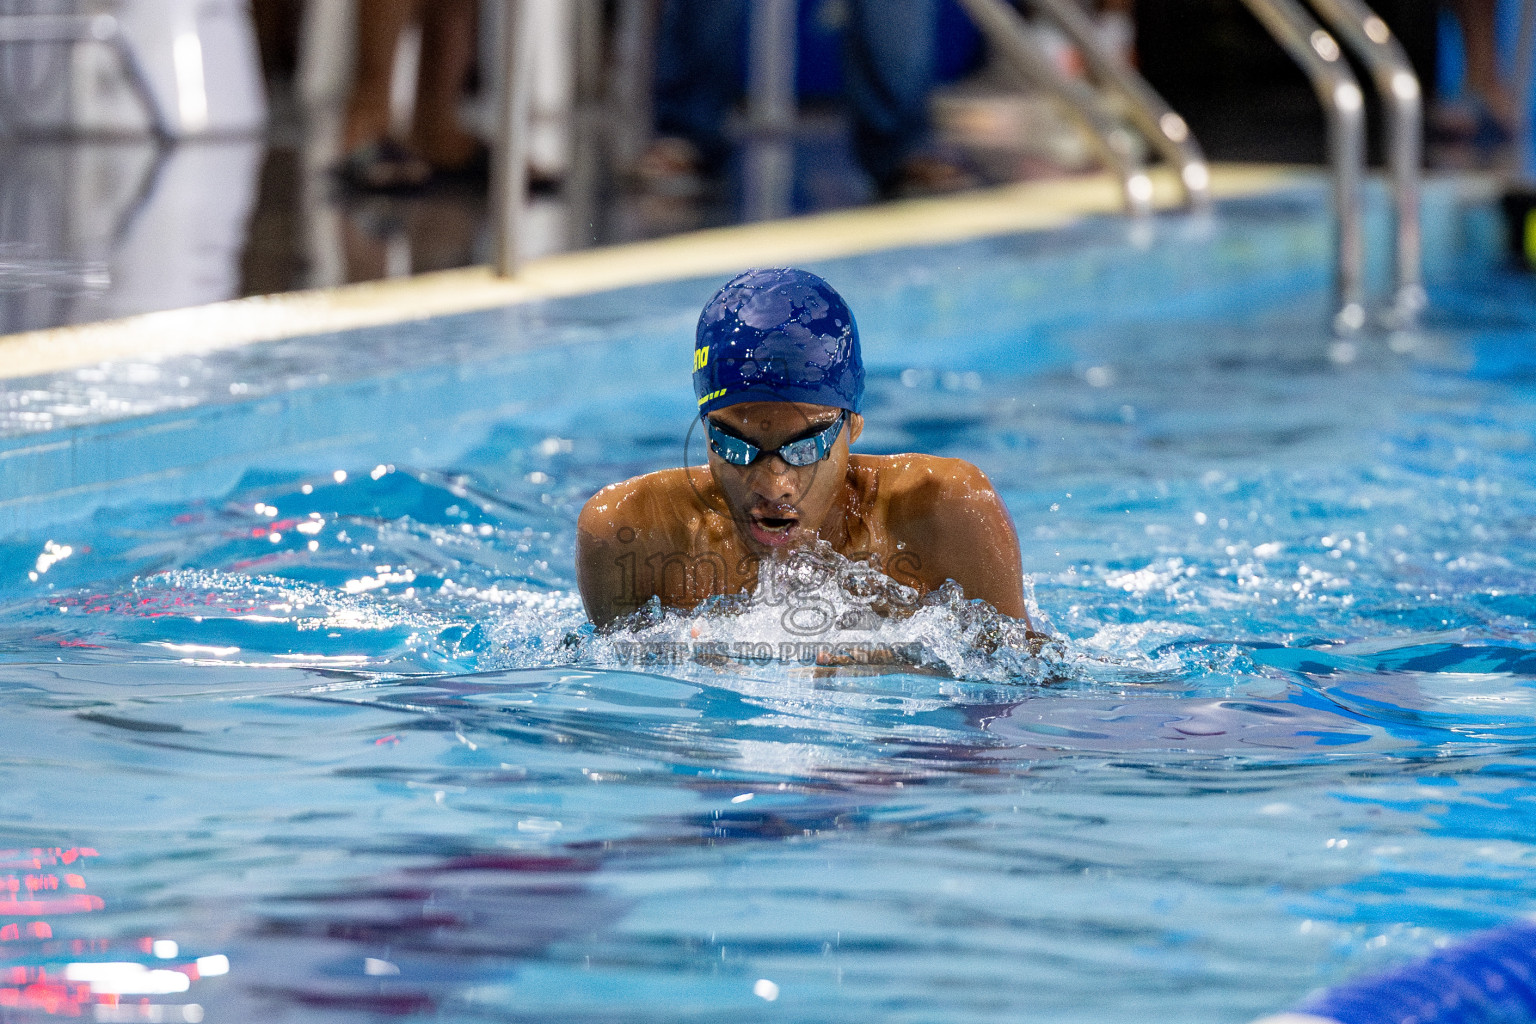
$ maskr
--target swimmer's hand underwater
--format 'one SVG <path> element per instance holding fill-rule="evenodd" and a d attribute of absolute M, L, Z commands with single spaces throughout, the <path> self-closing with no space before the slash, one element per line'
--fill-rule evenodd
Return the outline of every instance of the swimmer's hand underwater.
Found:
<path fill-rule="evenodd" d="M 609 486 L 588 501 L 578 521 L 577 576 L 586 611 L 601 629 L 657 596 L 663 605 L 687 609 L 717 595 L 748 593 L 756 586 L 759 562 L 823 542 L 848 560 L 867 561 L 898 582 L 924 594 L 955 580 L 965 593 L 1028 625 L 1018 541 L 1008 511 L 983 473 L 965 461 L 915 454 L 884 456 L 851 455 L 849 447 L 864 429 L 858 410 L 864 376 L 852 313 L 827 283 L 803 270 L 748 271 L 722 288 L 701 315 L 694 376 L 708 453 L 708 465 L 656 472 Z"/>

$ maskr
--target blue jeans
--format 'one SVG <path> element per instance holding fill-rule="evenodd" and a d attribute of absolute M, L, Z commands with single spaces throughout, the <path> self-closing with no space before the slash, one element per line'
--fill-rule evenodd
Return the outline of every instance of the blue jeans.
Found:
<path fill-rule="evenodd" d="M 844 0 L 850 16 L 843 37 L 844 89 L 852 120 L 854 149 L 860 163 L 882 190 L 894 183 L 904 160 L 928 142 L 927 98 L 934 79 L 937 0 Z M 718 171 L 730 150 L 723 123 L 740 90 L 745 34 L 747 30 L 746 0 L 666 0 L 662 13 L 657 52 L 655 97 L 658 133 L 684 137 L 699 147 L 708 172 Z"/>

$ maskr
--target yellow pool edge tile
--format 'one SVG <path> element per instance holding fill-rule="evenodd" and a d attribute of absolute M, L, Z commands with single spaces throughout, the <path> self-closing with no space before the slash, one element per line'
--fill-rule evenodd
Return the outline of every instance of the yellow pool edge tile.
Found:
<path fill-rule="evenodd" d="M 659 282 L 735 272 L 748 267 L 810 262 L 894 248 L 941 243 L 1060 227 L 1088 215 L 1114 213 L 1121 208 L 1119 189 L 1111 177 L 1101 174 L 1009 185 L 941 198 L 900 202 L 762 223 L 704 230 L 654 240 L 554 255 L 530 262 L 515 280 L 500 279 L 484 266 L 325 289 L 246 298 L 93 323 L 0 336 L 0 379 L 26 377 L 122 359 L 152 360 L 308 335 L 391 324 Z M 1320 175 L 1318 169 L 1260 165 L 1213 165 L 1210 190 L 1217 199 L 1257 194 Z M 1170 209 L 1178 198 L 1173 175 L 1154 171 L 1156 204 Z"/>

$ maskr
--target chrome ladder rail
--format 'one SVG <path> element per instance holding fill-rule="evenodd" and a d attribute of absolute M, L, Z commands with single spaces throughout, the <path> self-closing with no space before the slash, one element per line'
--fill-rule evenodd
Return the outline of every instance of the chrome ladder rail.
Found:
<path fill-rule="evenodd" d="M 1242 0 L 1250 10 L 1307 75 L 1324 108 L 1328 127 L 1328 143 L 1333 171 L 1333 195 L 1337 224 L 1334 330 L 1340 333 L 1352 333 L 1365 326 L 1364 249 L 1360 194 L 1365 154 L 1364 96 L 1335 39 L 1295 0 Z"/>
<path fill-rule="evenodd" d="M 1152 211 L 1153 188 L 1131 136 L 1098 93 L 1084 83 L 1068 76 L 1058 69 L 1029 32 L 1021 14 L 1004 0 L 958 0 L 986 38 L 1015 70 L 1062 102 L 1088 132 L 1104 163 L 1119 181 L 1127 211 L 1134 216 L 1145 216 Z"/>
<path fill-rule="evenodd" d="M 1186 204 L 1191 211 L 1206 211 L 1211 205 L 1209 166 L 1200 147 L 1184 121 L 1137 71 L 1106 51 L 1095 34 L 1093 26 L 1074 0 L 1029 0 L 1032 6 L 1043 12 L 1063 30 L 1078 49 L 1094 78 L 1119 94 L 1127 105 L 1128 115 L 1137 128 L 1170 166 L 1177 169 Z"/>
<path fill-rule="evenodd" d="M 1422 240 L 1420 220 L 1420 181 L 1423 149 L 1421 85 L 1402 47 L 1387 24 L 1360 0 L 1309 0 L 1316 11 L 1363 62 L 1388 113 L 1387 130 L 1387 162 L 1396 219 L 1393 294 L 1387 321 L 1390 326 L 1410 327 L 1427 303 L 1422 280 Z"/>

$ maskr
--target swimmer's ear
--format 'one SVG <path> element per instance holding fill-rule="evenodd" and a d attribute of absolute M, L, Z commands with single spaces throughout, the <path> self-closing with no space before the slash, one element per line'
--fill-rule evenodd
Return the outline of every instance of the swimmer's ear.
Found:
<path fill-rule="evenodd" d="M 863 419 L 861 415 L 856 413 L 850 413 L 849 418 L 849 443 L 851 444 L 858 439 L 862 432 L 863 426 Z"/>

